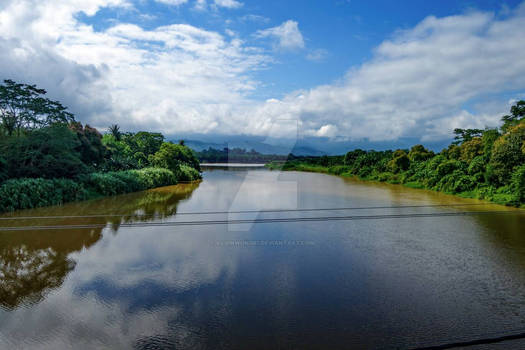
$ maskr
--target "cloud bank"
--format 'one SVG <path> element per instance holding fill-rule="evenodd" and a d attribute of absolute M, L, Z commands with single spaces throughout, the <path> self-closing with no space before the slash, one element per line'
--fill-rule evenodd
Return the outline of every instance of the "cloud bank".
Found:
<path fill-rule="evenodd" d="M 525 90 L 525 48 L 522 43 L 525 32 L 525 8 L 523 4 L 503 16 L 482 12 L 472 12 L 443 18 L 427 17 L 413 28 L 395 33 L 376 48 L 372 59 L 357 67 L 352 67 L 339 81 L 311 89 L 291 92 L 283 98 L 260 101 L 252 97 L 262 82 L 255 80 L 254 73 L 277 62 L 272 52 L 264 48 L 264 39 L 273 38 L 281 49 L 298 49 L 306 47 L 297 22 L 290 20 L 279 26 L 255 32 L 260 44 L 249 44 L 237 36 L 232 37 L 186 24 L 174 24 L 146 29 L 135 23 L 117 23 L 99 32 L 80 20 L 78 13 L 93 17 L 103 8 L 131 9 L 133 5 L 124 0 L 84 0 L 66 1 L 7 0 L 0 5 L 0 77 L 35 83 L 49 91 L 52 97 L 63 101 L 83 121 L 102 128 L 117 121 L 125 129 L 159 130 L 165 133 L 204 133 L 266 135 L 278 119 L 297 120 L 300 135 L 355 140 L 368 139 L 372 141 L 392 140 L 408 136 L 420 136 L 423 141 L 446 139 L 454 127 L 482 127 L 497 124 L 500 115 L 508 110 L 508 102 L 502 96 L 510 93 L 516 95 Z M 216 1 L 217 6 L 236 8 L 242 3 L 232 0 Z M 496 107 L 486 109 L 478 108 L 482 103 Z M 295 131 L 283 129 L 279 137 Z"/>

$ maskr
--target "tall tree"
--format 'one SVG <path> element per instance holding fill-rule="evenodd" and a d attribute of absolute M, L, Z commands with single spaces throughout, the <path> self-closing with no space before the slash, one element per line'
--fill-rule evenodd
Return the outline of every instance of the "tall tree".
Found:
<path fill-rule="evenodd" d="M 0 84 L 0 119 L 4 130 L 10 136 L 14 134 L 20 135 L 21 130 L 39 128 L 58 123 L 66 123 L 74 121 L 74 117 L 60 102 L 51 100 L 45 97 L 47 90 L 40 89 L 33 85 L 23 84 L 17 83 L 12 80 L 4 80 L 4 84 Z"/>
<path fill-rule="evenodd" d="M 116 124 L 112 124 L 108 129 L 109 133 L 114 137 L 116 141 L 120 141 L 122 136 L 122 134 L 120 131 L 120 127 Z"/>

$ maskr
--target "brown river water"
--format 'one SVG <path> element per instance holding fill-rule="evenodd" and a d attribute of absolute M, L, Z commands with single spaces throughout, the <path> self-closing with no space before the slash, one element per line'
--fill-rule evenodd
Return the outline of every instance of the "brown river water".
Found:
<path fill-rule="evenodd" d="M 185 184 L 114 197 L 0 215 L 0 349 L 101 349 L 407 349 L 516 334 L 525 332 L 525 211 L 401 186 L 364 182 L 315 173 L 277 172 L 247 167 L 235 169 L 207 169 L 201 183 Z M 525 338 L 468 348 L 472 349 L 525 349 Z"/>

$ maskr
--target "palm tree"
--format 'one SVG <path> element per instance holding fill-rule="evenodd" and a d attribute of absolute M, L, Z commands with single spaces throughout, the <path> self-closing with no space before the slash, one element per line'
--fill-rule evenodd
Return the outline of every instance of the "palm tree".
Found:
<path fill-rule="evenodd" d="M 108 130 L 114 137 L 117 141 L 120 141 L 122 135 L 120 131 L 120 127 L 116 124 L 112 124 L 108 129 Z"/>

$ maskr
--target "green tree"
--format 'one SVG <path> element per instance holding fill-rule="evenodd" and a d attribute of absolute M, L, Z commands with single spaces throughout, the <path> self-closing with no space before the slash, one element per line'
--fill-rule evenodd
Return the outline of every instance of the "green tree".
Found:
<path fill-rule="evenodd" d="M 514 167 L 521 165 L 525 162 L 525 154 L 523 150 L 525 142 L 525 122 L 524 122 L 509 128 L 507 132 L 495 141 L 492 152 L 490 163 L 493 174 L 492 179 L 499 184 L 506 184 L 509 180 Z"/>
<path fill-rule="evenodd" d="M 109 133 L 114 137 L 116 141 L 120 141 L 121 139 L 122 134 L 120 131 L 120 127 L 116 124 L 112 124 L 108 129 Z"/>
<path fill-rule="evenodd" d="M 524 119 L 525 115 L 525 100 L 521 100 L 511 107 L 510 111 L 510 115 L 506 115 L 502 117 L 503 126 L 501 128 L 503 132 L 507 132 L 510 128 L 518 124 L 522 120 Z"/>
<path fill-rule="evenodd" d="M 393 154 L 392 159 L 388 164 L 388 166 L 393 173 L 397 173 L 401 171 L 404 171 L 408 169 L 410 165 L 410 160 L 406 152 L 403 150 L 397 149 Z"/>
<path fill-rule="evenodd" d="M 425 149 L 423 145 L 417 145 L 413 146 L 408 154 L 408 158 L 412 161 L 417 162 L 426 160 L 431 158 L 435 155 L 434 154 L 433 152 L 426 149 Z"/>
<path fill-rule="evenodd" d="M 473 159 L 478 156 L 483 154 L 483 143 L 481 137 L 475 137 L 470 140 L 463 142 L 460 147 L 460 159 L 468 163 Z"/>
<path fill-rule="evenodd" d="M 161 146 L 159 151 L 155 153 L 155 155 L 151 157 L 151 161 L 154 166 L 162 167 L 171 170 L 176 173 L 180 171 L 180 166 L 184 164 L 188 165 L 196 170 L 200 171 L 200 168 L 198 160 L 190 149 L 184 146 L 179 145 L 168 142 L 164 142 Z"/>
<path fill-rule="evenodd" d="M 483 130 L 479 129 L 464 129 L 456 128 L 457 129 L 454 129 L 455 138 L 454 136 L 455 141 L 452 143 L 458 145 L 463 143 L 464 142 L 472 140 L 475 137 L 481 137 L 483 133 Z"/>
<path fill-rule="evenodd" d="M 0 184 L 7 179 L 8 173 L 7 164 L 6 160 L 2 157 L 0 155 Z"/>
<path fill-rule="evenodd" d="M 4 129 L 9 136 L 15 133 L 20 136 L 22 130 L 29 130 L 43 127 L 58 123 L 67 123 L 75 120 L 73 115 L 59 102 L 45 98 L 46 91 L 38 88 L 34 85 L 22 84 L 17 83 L 11 80 L 4 80 L 4 84 L 0 84 L 0 118 Z"/>
<path fill-rule="evenodd" d="M 102 166 L 108 153 L 107 149 L 102 142 L 102 136 L 97 129 L 93 128 L 88 125 L 83 126 L 80 122 L 72 122 L 69 127 L 77 136 L 80 143 L 76 150 L 80 152 L 82 162 L 87 165 L 92 167 L 98 169 Z"/>
<path fill-rule="evenodd" d="M 80 146 L 80 142 L 74 132 L 65 125 L 53 125 L 40 129 L 31 131 L 20 137 L 10 138 L 3 147 L 2 152 L 6 158 L 9 177 L 14 178 L 31 177 L 35 178 L 39 177 L 48 178 L 70 178 L 87 172 L 87 166 L 82 162 L 80 152 L 76 149 Z"/>

